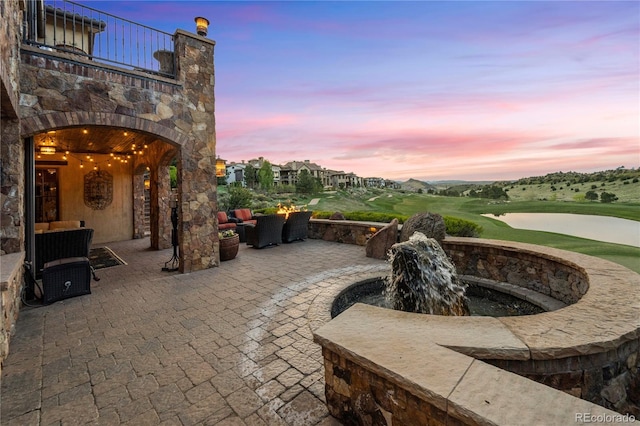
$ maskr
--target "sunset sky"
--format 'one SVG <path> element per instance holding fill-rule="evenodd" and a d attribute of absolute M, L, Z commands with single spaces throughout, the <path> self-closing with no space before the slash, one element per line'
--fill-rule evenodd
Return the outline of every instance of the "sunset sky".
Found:
<path fill-rule="evenodd" d="M 194 16 L 204 16 L 211 21 L 208 37 L 215 40 L 217 154 L 226 160 L 238 162 L 261 156 L 275 164 L 307 159 L 326 168 L 404 181 L 410 178 L 425 180 L 503 180 L 569 170 L 582 172 L 640 166 L 640 2 L 630 1 L 530 1 L 315 2 L 175 1 L 79 1 L 84 4 L 173 34 L 177 28 L 195 32 Z"/>

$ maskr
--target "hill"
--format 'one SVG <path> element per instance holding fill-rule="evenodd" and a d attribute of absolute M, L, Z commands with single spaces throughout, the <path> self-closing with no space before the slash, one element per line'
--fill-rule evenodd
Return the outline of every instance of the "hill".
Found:
<path fill-rule="evenodd" d="M 406 191 L 415 192 L 419 192 L 419 190 L 426 192 L 431 189 L 435 191 L 436 187 L 426 182 L 414 179 L 409 179 L 408 181 L 401 183 L 401 189 Z"/>
<path fill-rule="evenodd" d="M 635 203 L 640 202 L 640 168 L 628 169 L 621 167 L 616 169 L 588 173 L 570 172 L 556 172 L 541 176 L 526 177 L 513 181 L 474 181 L 454 180 L 432 181 L 425 182 L 413 179 L 401 184 L 403 190 L 418 192 L 418 188 L 425 192 L 430 192 L 449 196 L 468 195 L 473 191 L 478 193 L 488 189 L 500 188 L 506 192 L 510 201 L 582 201 L 589 200 L 588 191 L 597 194 L 596 200 L 601 199 L 603 193 L 614 194 L 616 202 L 628 202 Z"/>
<path fill-rule="evenodd" d="M 597 199 L 601 198 L 603 193 L 614 194 L 617 202 L 630 202 L 635 203 L 640 202 L 640 170 L 619 168 L 614 170 L 601 171 L 592 173 L 558 172 L 536 177 L 523 178 L 513 182 L 496 182 L 496 185 L 500 186 L 508 193 L 510 201 L 586 201 L 588 192 L 597 194 Z"/>

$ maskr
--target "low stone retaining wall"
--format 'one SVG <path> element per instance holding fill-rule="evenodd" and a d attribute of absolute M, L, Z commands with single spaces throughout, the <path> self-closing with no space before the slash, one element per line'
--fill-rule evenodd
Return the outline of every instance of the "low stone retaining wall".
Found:
<path fill-rule="evenodd" d="M 386 223 L 357 221 L 321 219 L 310 219 L 308 237 L 314 239 L 323 239 L 321 240 L 350 244 L 354 244 L 364 246 L 369 238 L 378 230 L 387 225 Z"/>
<path fill-rule="evenodd" d="M 495 391 L 496 403 L 510 405 L 517 394 L 516 412 L 530 399 L 521 392 L 524 388 L 541 401 L 549 401 L 549 406 L 535 404 L 537 413 L 541 410 L 552 417 L 564 411 L 566 421 L 569 409 L 598 411 L 606 409 L 583 406 L 591 403 L 640 418 L 640 275 L 612 262 L 576 253 L 527 244 L 469 238 L 446 238 L 442 244 L 462 274 L 498 282 L 504 282 L 553 297 L 569 306 L 539 315 L 499 318 L 477 317 L 437 317 L 399 312 L 357 304 L 316 331 L 314 337 L 324 348 L 327 386 L 327 400 L 332 414 L 338 417 L 379 415 L 403 422 L 404 411 L 433 413 L 434 424 L 444 424 L 443 413 L 463 423 L 487 423 L 496 413 L 480 402 L 475 413 L 460 413 L 451 395 L 468 393 L 464 383 L 479 392 L 479 398 Z M 450 349 L 470 358 L 462 363 L 467 367 L 474 367 L 488 375 L 484 380 L 505 381 L 494 389 L 475 385 L 466 379 L 471 370 L 459 372 L 445 360 L 453 356 Z M 322 239 L 329 240 L 332 233 L 358 236 L 366 225 L 344 223 L 323 225 Z M 439 376 L 443 367 L 447 372 L 444 379 L 455 378 L 450 389 L 436 398 L 431 376 Z M 557 393 L 545 386 L 538 388 L 524 377 L 565 392 Z M 512 417 L 510 421 L 497 423 L 522 422 L 520 418 Z M 441 354 L 437 359 L 442 365 L 434 365 L 434 354 Z M 339 232 L 328 230 L 337 225 Z M 346 277 L 353 284 L 357 279 Z M 574 402 L 572 396 L 582 398 Z"/>
<path fill-rule="evenodd" d="M 1 320 L 0 327 L 0 373 L 1 371 L 1 366 L 9 351 L 10 339 L 17 321 L 21 304 L 21 293 L 23 285 L 24 274 L 23 265 L 25 252 L 19 252 L 0 256 L 0 316 Z"/>

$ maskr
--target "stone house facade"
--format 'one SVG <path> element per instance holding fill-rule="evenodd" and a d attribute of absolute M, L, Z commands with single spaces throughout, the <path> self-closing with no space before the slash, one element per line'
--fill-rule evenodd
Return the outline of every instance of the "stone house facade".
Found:
<path fill-rule="evenodd" d="M 5 25 L 0 35 L 1 125 L 1 184 L 2 324 L 0 330 L 0 361 L 6 356 L 11 329 L 17 318 L 23 281 L 23 262 L 33 263 L 37 171 L 48 171 L 57 175 L 57 205 L 48 218 L 85 220 L 85 226 L 95 229 L 94 242 L 116 241 L 142 237 L 144 233 L 144 209 L 145 193 L 150 194 L 150 243 L 153 250 L 171 247 L 170 205 L 175 202 L 178 218 L 179 271 L 183 273 L 218 266 L 219 260 L 216 214 L 217 208 L 214 73 L 214 40 L 179 29 L 171 36 L 175 71 L 173 75 L 98 61 L 94 57 L 25 42 L 25 32 L 29 32 L 29 21 L 25 19 L 36 2 L 21 0 L 0 1 L 0 17 Z M 108 173 L 114 179 L 109 194 L 112 200 L 109 205 L 99 208 L 87 202 L 87 176 L 96 171 Z M 168 170 L 172 161 L 178 169 L 177 188 L 172 192 Z M 56 154 L 40 156 L 50 141 Z M 115 153 L 123 158 L 118 163 Z"/>

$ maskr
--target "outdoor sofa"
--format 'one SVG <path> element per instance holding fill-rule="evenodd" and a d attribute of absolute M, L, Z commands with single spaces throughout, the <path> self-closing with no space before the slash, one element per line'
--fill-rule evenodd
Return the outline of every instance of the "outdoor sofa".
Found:
<path fill-rule="evenodd" d="M 242 208 L 240 209 L 234 209 L 230 211 L 231 217 L 241 220 L 238 223 L 247 223 L 255 225 L 256 223 L 256 216 L 254 216 L 250 209 L 246 208 Z"/>

